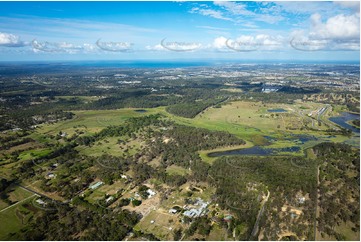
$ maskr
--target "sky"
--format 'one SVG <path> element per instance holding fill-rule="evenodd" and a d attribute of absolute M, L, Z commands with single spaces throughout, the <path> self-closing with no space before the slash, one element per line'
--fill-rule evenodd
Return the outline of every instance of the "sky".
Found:
<path fill-rule="evenodd" d="M 292 1 L 266 2 L 262 1 L 254 2 L 239 1 L 235 2 L 224 1 L 212 2 L 163 1 L 161 2 L 0 2 L 0 61 L 75 60 L 143 60 L 148 59 L 163 60 L 174 59 L 185 60 L 200 59 L 209 60 L 213 59 L 246 60 L 280 60 L 295 61 L 299 60 L 318 61 L 360 61 L 360 5 L 358 1 L 344 2 L 318 1 L 298 2 Z"/>

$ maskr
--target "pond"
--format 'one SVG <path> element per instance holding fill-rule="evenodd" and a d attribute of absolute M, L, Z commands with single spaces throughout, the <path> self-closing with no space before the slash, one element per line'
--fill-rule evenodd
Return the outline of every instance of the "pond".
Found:
<path fill-rule="evenodd" d="M 138 113 L 143 113 L 147 112 L 147 110 L 141 109 L 135 109 L 137 110 L 133 110 Z"/>
<path fill-rule="evenodd" d="M 269 109 L 266 111 L 270 112 L 275 113 L 280 113 L 287 112 L 287 110 L 280 108 L 276 109 Z"/>
<path fill-rule="evenodd" d="M 300 147 L 296 146 L 281 148 L 266 148 L 259 146 L 253 146 L 253 147 L 241 149 L 230 150 L 219 152 L 213 152 L 208 154 L 209 157 L 216 157 L 234 155 L 255 155 L 260 156 L 273 155 L 277 155 L 278 152 L 296 152 L 300 151 Z"/>
<path fill-rule="evenodd" d="M 360 134 L 360 129 L 353 126 L 347 123 L 349 121 L 357 119 L 361 119 L 360 118 L 359 114 L 355 114 L 347 112 L 343 112 L 342 111 L 341 116 L 333 117 L 329 118 L 329 120 L 344 128 L 349 129 L 353 132 L 357 134 Z"/>

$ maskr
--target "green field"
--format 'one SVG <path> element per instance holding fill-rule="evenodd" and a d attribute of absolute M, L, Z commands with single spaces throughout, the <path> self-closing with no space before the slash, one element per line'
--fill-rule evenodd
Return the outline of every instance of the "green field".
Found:
<path fill-rule="evenodd" d="M 44 134 L 50 134 L 55 135 L 59 133 L 60 131 L 65 132 L 70 136 L 75 133 L 76 129 L 92 134 L 99 131 L 104 128 L 111 125 L 118 125 L 122 124 L 125 120 L 131 117 L 146 116 L 146 115 L 155 114 L 156 110 L 146 108 L 147 112 L 141 113 L 134 111 L 137 109 L 128 108 L 123 109 L 113 110 L 96 110 L 76 111 L 72 111 L 75 115 L 74 119 L 59 122 L 54 124 L 44 124 L 39 127 L 38 132 Z"/>
<path fill-rule="evenodd" d="M 21 238 L 13 237 L 8 234 L 10 233 L 16 233 L 26 226 L 26 224 L 33 215 L 32 211 L 29 210 L 21 206 L 26 203 L 31 204 L 33 199 L 35 195 L 32 196 L 30 196 L 25 200 L 7 209 L 0 212 L 0 219 L 1 223 L 0 230 L 0 240 L 21 240 Z"/>
<path fill-rule="evenodd" d="M 33 195 L 34 194 L 20 187 L 16 187 L 14 190 L 8 193 L 9 197 L 9 199 L 13 202 L 17 202 L 27 198 Z"/>
<path fill-rule="evenodd" d="M 116 194 L 117 191 L 125 187 L 125 185 L 123 181 L 120 180 L 115 182 L 111 185 L 103 185 L 92 192 L 86 199 L 87 200 L 92 203 L 97 203 L 97 200 L 103 199 L 108 193 L 108 195 L 112 195 Z"/>
<path fill-rule="evenodd" d="M 182 167 L 176 165 L 172 165 L 168 167 L 167 168 L 166 170 L 167 174 L 172 175 L 182 175 L 182 176 L 186 175 L 190 173 L 190 171 Z"/>
<path fill-rule="evenodd" d="M 121 145 L 117 143 L 119 139 L 124 139 L 121 137 L 108 137 L 104 139 L 96 142 L 91 147 L 87 146 L 81 146 L 77 147 L 77 150 L 82 154 L 89 156 L 100 156 L 104 154 L 109 154 L 110 151 L 112 156 L 121 156 L 126 154 L 129 155 L 133 155 L 137 153 L 140 149 L 142 143 L 140 140 L 134 139 L 136 140 L 131 140 L 124 145 L 124 144 Z"/>
<path fill-rule="evenodd" d="M 44 156 L 49 154 L 51 151 L 50 149 L 44 148 L 40 148 L 42 149 L 37 149 L 25 151 L 21 153 L 18 157 L 20 160 L 21 161 L 29 160 L 31 159 L 40 158 Z"/>
<path fill-rule="evenodd" d="M 234 102 L 224 104 L 221 108 L 216 108 L 210 107 L 192 119 L 176 116 L 166 112 L 164 107 L 145 109 L 147 112 L 141 113 L 135 112 L 135 109 L 101 110 L 73 111 L 76 115 L 74 119 L 60 122 L 53 124 L 42 125 L 38 130 L 38 135 L 43 134 L 51 134 L 55 135 L 61 132 L 66 132 L 69 136 L 77 132 L 82 132 L 88 135 L 97 132 L 110 125 L 120 125 L 128 118 L 160 113 L 179 124 L 212 130 L 225 131 L 235 135 L 247 141 L 247 144 L 241 148 L 251 147 L 253 145 L 269 145 L 269 148 L 280 148 L 298 146 L 302 148 L 300 152 L 296 153 L 292 153 L 292 155 L 303 155 L 303 150 L 313 146 L 321 142 L 345 142 L 357 146 L 360 138 L 341 136 L 342 135 L 330 136 L 325 134 L 323 130 L 329 128 L 326 124 L 331 123 L 326 119 L 330 116 L 336 115 L 336 110 L 340 109 L 337 105 L 333 110 L 326 111 L 322 118 L 321 126 L 320 127 L 314 118 L 309 117 L 310 113 L 323 107 L 324 104 L 309 102 L 302 102 L 294 104 L 263 104 L 259 102 L 234 101 Z M 77 148 L 82 154 L 94 156 L 98 156 L 108 153 L 118 156 L 124 155 L 124 150 L 128 148 L 128 154 L 133 155 L 141 148 L 138 140 L 132 141 L 122 147 L 117 144 L 117 138 L 107 138 L 96 143 L 91 147 L 87 147 L 81 146 Z M 208 157 L 206 153 L 238 148 L 236 147 L 221 147 L 220 149 L 209 151 L 199 151 L 201 158 L 205 161 L 212 163 L 213 159 Z M 318 140 L 311 140 L 301 144 L 297 139 L 293 139 L 290 134 L 315 136 Z M 283 113 L 270 113 L 267 109 L 277 109 L 282 108 L 288 112 Z M 301 130 L 305 124 L 321 131 L 314 131 L 305 129 Z M 30 159 L 29 152 L 26 152 L 19 158 L 24 159 Z M 264 137 L 272 137 L 272 142 L 268 142 Z M 283 153 L 280 155 L 290 155 L 290 153 Z"/>

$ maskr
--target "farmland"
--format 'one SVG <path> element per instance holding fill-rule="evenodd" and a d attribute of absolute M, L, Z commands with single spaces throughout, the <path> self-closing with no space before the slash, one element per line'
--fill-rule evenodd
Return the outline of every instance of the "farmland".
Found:
<path fill-rule="evenodd" d="M 253 77 L 221 78 L 216 75 L 224 76 L 223 69 L 208 69 L 215 76 L 206 78 L 191 77 L 204 70 L 197 69 L 174 69 L 151 72 L 141 69 L 126 69 L 134 81 L 119 81 L 118 70 L 93 69 L 105 77 L 100 83 L 91 81 L 80 69 L 77 78 L 67 80 L 66 87 L 53 80 L 53 75 L 35 77 L 36 82 L 24 82 L 22 78 L 8 79 L 3 92 L 5 102 L 1 100 L 4 121 L 0 135 L 0 175 L 1 181 L 0 218 L 10 222 L 0 228 L 0 238 L 6 240 L 18 239 L 35 240 L 224 240 L 343 239 L 353 239 L 359 236 L 359 223 L 356 219 L 359 189 L 354 183 L 359 180 L 359 167 L 357 163 L 360 137 L 357 127 L 348 125 L 357 123 L 359 98 L 355 90 L 350 91 L 342 86 L 330 93 L 327 83 L 338 80 L 324 78 L 314 66 L 307 66 L 307 73 L 325 81 L 325 88 L 289 76 L 296 72 L 305 76 L 305 70 L 286 66 L 283 83 L 260 82 L 280 72 L 276 66 L 265 66 L 262 74 L 255 73 L 251 67 L 234 67 L 227 70 L 231 73 L 241 68 Z M 161 72 L 166 72 L 189 75 L 189 79 L 162 79 Z M 24 88 L 15 93 L 10 83 L 18 84 Z M 57 89 L 55 96 L 39 89 L 39 82 L 46 91 Z M 17 97 L 22 92 L 25 97 Z"/>

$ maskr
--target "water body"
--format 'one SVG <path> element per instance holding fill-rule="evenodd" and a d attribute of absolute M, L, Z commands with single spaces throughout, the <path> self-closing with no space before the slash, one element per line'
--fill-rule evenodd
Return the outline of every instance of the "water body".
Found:
<path fill-rule="evenodd" d="M 143 109 L 142 109 L 133 110 L 136 112 L 139 113 L 145 113 L 148 111 Z"/>
<path fill-rule="evenodd" d="M 354 114 L 347 112 L 343 112 L 342 111 L 341 116 L 328 118 L 330 119 L 329 120 L 344 128 L 349 129 L 353 132 L 357 134 L 360 134 L 360 129 L 353 126 L 347 123 L 347 122 L 351 120 L 360 119 L 360 115 L 358 114 Z"/>
<path fill-rule="evenodd" d="M 280 108 L 276 109 L 269 109 L 266 111 L 270 112 L 275 113 L 280 113 L 287 112 L 287 110 Z"/>
<path fill-rule="evenodd" d="M 314 141 L 318 139 L 313 135 L 294 134 L 290 134 L 291 137 L 289 138 L 284 138 L 284 140 L 294 141 L 298 141 L 299 143 L 303 144 L 309 141 Z M 277 138 L 269 136 L 262 136 L 265 138 L 269 141 L 271 142 L 275 142 L 277 139 Z M 330 136 L 329 138 L 331 138 Z"/>
<path fill-rule="evenodd" d="M 300 147 L 296 146 L 281 148 L 266 148 L 259 146 L 253 146 L 253 147 L 241 149 L 230 150 L 226 151 L 209 153 L 208 156 L 211 157 L 231 156 L 232 155 L 254 155 L 258 156 L 275 155 L 280 152 L 296 152 L 300 151 Z"/>

